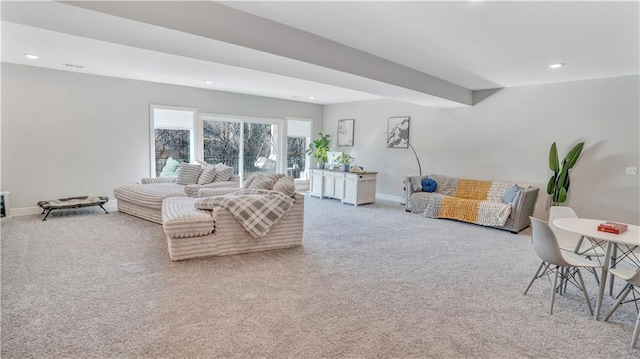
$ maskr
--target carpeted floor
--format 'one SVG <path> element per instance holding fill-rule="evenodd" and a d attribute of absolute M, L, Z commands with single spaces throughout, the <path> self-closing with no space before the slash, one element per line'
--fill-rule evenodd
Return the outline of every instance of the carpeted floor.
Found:
<path fill-rule="evenodd" d="M 75 212 L 53 212 L 45 223 L 35 216 L 6 219 L 1 222 L 1 358 L 209 358 L 216 357 L 315 358 L 639 358 L 640 350 L 629 348 L 636 313 L 633 304 L 623 305 L 609 322 L 595 321 L 589 314 L 582 295 L 574 287 L 557 300 L 554 316 L 548 314 L 550 282 L 539 280 L 526 297 L 522 293 L 539 262 L 531 247 L 529 229 L 521 235 L 452 221 L 428 219 L 405 212 L 400 204 L 382 201 L 356 208 L 334 201 L 307 197 L 304 244 L 298 248 L 234 256 L 175 262 L 170 262 L 161 226 L 116 212 L 106 215 L 92 209 Z M 596 283 L 590 274 L 584 277 L 595 305 Z M 614 300 L 607 296 L 602 313 L 610 308 Z"/>

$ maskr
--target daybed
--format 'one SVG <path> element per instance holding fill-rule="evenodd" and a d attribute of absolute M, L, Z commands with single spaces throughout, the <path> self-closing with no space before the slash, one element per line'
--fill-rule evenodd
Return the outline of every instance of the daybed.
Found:
<path fill-rule="evenodd" d="M 431 175 L 427 176 L 409 176 L 405 178 L 406 211 L 412 212 L 430 218 L 444 218 L 457 220 L 510 231 L 515 234 L 530 225 L 530 217 L 533 212 L 539 189 L 531 186 L 524 187 L 513 183 L 486 181 L 452 177 L 441 175 Z"/>
<path fill-rule="evenodd" d="M 114 196 L 117 200 L 118 211 L 142 218 L 162 225 L 162 202 L 165 198 L 178 197 L 197 197 L 199 189 L 206 188 L 239 188 L 239 177 L 230 173 L 231 167 L 220 165 L 212 166 L 207 170 L 206 166 L 186 164 L 181 164 L 177 177 L 167 177 L 143 178 L 140 184 L 128 184 L 114 188 Z M 216 174 L 215 166 L 221 170 Z M 222 173 L 222 177 L 217 180 L 217 176 Z"/>
<path fill-rule="evenodd" d="M 278 180 L 267 186 L 248 186 L 249 179 L 243 185 L 243 189 L 202 189 L 199 194 L 200 198 L 168 198 L 163 201 L 162 210 L 163 227 L 167 239 L 169 256 L 173 261 L 193 258 L 234 254 L 298 246 L 302 244 L 304 215 L 304 195 L 296 193 L 292 177 L 283 177 L 278 175 Z M 241 225 L 239 217 L 248 217 Z M 259 199 L 263 202 L 255 204 Z"/>

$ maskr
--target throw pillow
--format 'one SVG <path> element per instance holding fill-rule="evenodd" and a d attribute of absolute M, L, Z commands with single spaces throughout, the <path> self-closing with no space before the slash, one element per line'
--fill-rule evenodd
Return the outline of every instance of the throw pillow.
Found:
<path fill-rule="evenodd" d="M 212 183 L 214 181 L 217 172 L 215 167 L 208 165 L 204 167 L 203 168 L 202 173 L 201 173 L 197 183 L 198 184 L 200 185 Z"/>
<path fill-rule="evenodd" d="M 255 173 L 251 175 L 243 182 L 242 189 L 248 189 L 251 184 L 254 180 L 259 174 Z"/>
<path fill-rule="evenodd" d="M 171 157 L 169 157 L 165 165 L 162 169 L 162 172 L 175 172 L 180 164 L 179 162 L 175 160 Z"/>
<path fill-rule="evenodd" d="M 272 190 L 281 192 L 291 197 L 295 196 L 296 190 L 293 177 L 287 176 L 288 177 L 283 177 L 277 180 L 275 184 L 273 186 Z"/>
<path fill-rule="evenodd" d="M 177 184 L 182 185 L 196 184 L 200 175 L 201 171 L 201 167 L 199 164 L 195 164 L 181 163 L 180 167 L 176 181 Z"/>
<path fill-rule="evenodd" d="M 435 192 L 437 188 L 437 182 L 434 180 L 430 178 L 426 178 L 424 179 L 423 179 L 421 184 L 422 186 L 422 190 L 425 192 Z"/>
<path fill-rule="evenodd" d="M 215 178 L 213 182 L 223 182 L 228 181 L 233 173 L 233 167 L 230 167 L 225 165 L 221 163 L 219 163 L 213 167 L 217 168 L 216 169 L 216 174 Z"/>
<path fill-rule="evenodd" d="M 279 174 L 274 173 L 270 174 L 258 174 L 250 184 L 247 189 L 260 189 L 271 190 L 275 184 L 280 178 L 284 177 L 284 174 Z"/>
<path fill-rule="evenodd" d="M 502 199 L 503 203 L 512 203 L 516 197 L 520 189 L 518 185 L 514 185 L 511 187 L 503 194 Z"/>

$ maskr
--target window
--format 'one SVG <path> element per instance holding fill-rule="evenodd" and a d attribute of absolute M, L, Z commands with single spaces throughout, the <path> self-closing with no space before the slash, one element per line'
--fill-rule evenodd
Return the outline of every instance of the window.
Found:
<path fill-rule="evenodd" d="M 308 174 L 309 157 L 306 154 L 307 147 L 310 142 L 311 122 L 303 120 L 287 120 L 287 175 L 292 176 L 297 179 L 308 179 Z"/>
<path fill-rule="evenodd" d="M 242 180 L 257 172 L 281 172 L 282 147 L 280 143 L 282 129 L 281 122 L 277 120 L 232 118 L 204 114 L 200 116 L 202 124 L 202 140 L 203 158 L 205 162 L 214 164 L 221 162 L 234 168 L 234 172 L 240 175 Z"/>
<path fill-rule="evenodd" d="M 195 159 L 195 147 L 194 123 L 196 111 L 192 109 L 185 109 L 155 106 L 151 106 L 151 175 L 160 176 L 167 161 L 170 157 L 179 162 L 190 162 Z M 171 173 L 165 173 L 165 175 L 171 175 Z"/>

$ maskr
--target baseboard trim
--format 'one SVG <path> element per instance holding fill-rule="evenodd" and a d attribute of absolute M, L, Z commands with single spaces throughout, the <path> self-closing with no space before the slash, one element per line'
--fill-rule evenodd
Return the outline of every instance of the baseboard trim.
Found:
<path fill-rule="evenodd" d="M 9 212 L 10 216 L 7 218 L 41 214 L 43 209 L 39 207 L 22 207 L 20 208 L 11 208 Z M 113 211 L 117 211 L 117 199 L 110 200 L 102 206 L 109 212 Z"/>
<path fill-rule="evenodd" d="M 399 203 L 404 205 L 404 201 L 402 196 L 396 196 L 379 193 L 376 193 L 376 197 L 377 199 L 386 200 Z"/>

